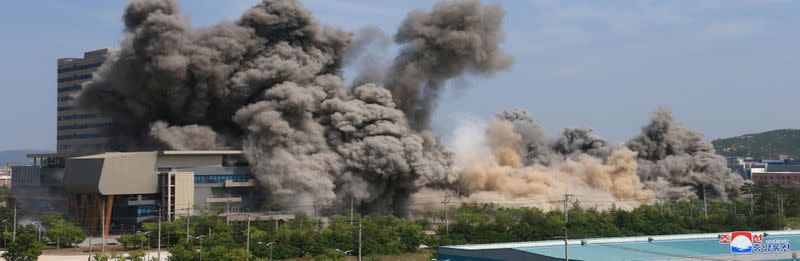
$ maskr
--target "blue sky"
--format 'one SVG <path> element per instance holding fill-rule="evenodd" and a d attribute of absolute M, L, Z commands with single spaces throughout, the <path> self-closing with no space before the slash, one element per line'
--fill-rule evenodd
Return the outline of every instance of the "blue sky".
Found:
<path fill-rule="evenodd" d="M 435 133 L 445 138 L 460 119 L 484 119 L 507 108 L 527 108 L 553 135 L 566 127 L 591 127 L 611 141 L 621 142 L 636 134 L 652 113 L 661 106 L 671 107 L 679 119 L 690 128 L 704 132 L 709 139 L 783 128 L 800 128 L 798 112 L 800 53 L 796 49 L 800 44 L 800 1 L 783 0 L 623 1 L 483 0 L 503 5 L 508 10 L 504 26 L 508 37 L 503 48 L 513 55 L 516 61 L 510 70 L 485 78 L 467 78 L 467 88 L 455 88 L 443 95 L 434 118 Z M 87 1 L 38 0 L 34 1 L 3 1 L 0 5 L 0 74 L 0 150 L 26 148 L 55 150 L 56 79 L 56 58 L 81 56 L 84 51 L 117 46 L 122 36 L 120 16 L 127 1 Z M 371 24 L 392 34 L 407 12 L 418 8 L 429 9 L 435 2 L 419 0 L 396 1 L 390 0 L 303 0 L 321 22 L 353 31 Z M 181 2 L 181 8 L 195 26 L 204 26 L 223 20 L 233 20 L 257 0 L 194 0 Z"/>

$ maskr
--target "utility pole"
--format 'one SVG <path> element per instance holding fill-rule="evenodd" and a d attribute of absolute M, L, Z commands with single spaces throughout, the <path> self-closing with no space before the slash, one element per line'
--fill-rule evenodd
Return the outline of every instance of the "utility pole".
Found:
<path fill-rule="evenodd" d="M 444 200 L 442 203 L 444 206 L 445 221 L 446 235 L 449 235 L 449 225 L 448 208 L 448 204 L 450 203 L 448 194 L 446 191 L 445 195 Z"/>
<path fill-rule="evenodd" d="M 668 210 L 668 212 L 672 213 L 671 210 L 671 196 L 670 198 L 669 193 L 666 198 Z"/>
<path fill-rule="evenodd" d="M 105 206 L 106 204 L 105 199 L 104 197 L 102 201 L 101 218 L 101 252 L 105 252 L 105 247 L 106 243 L 105 232 Z"/>
<path fill-rule="evenodd" d="M 350 224 L 353 225 L 354 209 L 354 197 L 355 196 L 351 195 L 350 218 Z"/>
<path fill-rule="evenodd" d="M 359 224 L 358 241 L 358 261 L 362 261 L 362 224 L 363 220 L 361 220 L 357 223 Z"/>
<path fill-rule="evenodd" d="M 249 254 L 250 248 L 250 232 L 251 224 L 250 213 L 248 210 L 247 215 L 247 230 L 246 249 Z"/>
<path fill-rule="evenodd" d="M 783 198 L 781 193 L 779 192 L 777 193 L 778 199 L 778 204 L 779 210 L 778 208 L 779 219 L 781 223 L 782 226 L 783 224 Z"/>
<path fill-rule="evenodd" d="M 230 217 L 229 219 L 230 211 L 230 201 L 229 199 L 226 203 L 226 215 L 225 213 L 226 219 L 226 225 L 230 226 Z"/>
<path fill-rule="evenodd" d="M 319 207 L 316 202 L 313 205 L 314 209 L 315 221 L 315 232 L 317 233 L 321 232 L 319 230 L 319 220 L 320 222 L 319 213 Z"/>
<path fill-rule="evenodd" d="M 158 235 L 157 244 L 157 260 L 160 261 L 161 261 L 161 234 L 162 214 L 162 210 L 163 206 L 159 204 L 158 217 L 158 228 L 157 237 Z"/>
<path fill-rule="evenodd" d="M 14 214 L 13 221 L 13 227 L 12 238 L 12 242 L 15 241 L 17 228 L 17 211 L 16 204 L 14 204 L 14 208 L 13 213 Z"/>
<path fill-rule="evenodd" d="M 568 216 L 569 208 L 568 210 L 569 198 L 574 194 L 569 194 L 565 192 L 564 197 L 565 197 L 564 202 L 564 244 L 565 242 L 564 249 L 565 261 L 569 261 L 568 246 L 568 230 L 567 226 L 568 222 Z"/>
<path fill-rule="evenodd" d="M 186 216 L 187 221 L 186 222 L 186 235 L 187 241 L 190 237 L 189 231 L 190 227 L 190 207 L 187 207 L 186 210 L 187 215 Z"/>
<path fill-rule="evenodd" d="M 752 190 L 752 187 L 750 190 L 750 216 L 753 216 L 754 212 L 754 199 L 755 195 Z"/>
<path fill-rule="evenodd" d="M 703 188 L 703 197 L 704 211 L 704 215 L 707 220 L 708 218 L 708 210 L 707 199 L 706 190 L 706 186 L 704 183 Z"/>

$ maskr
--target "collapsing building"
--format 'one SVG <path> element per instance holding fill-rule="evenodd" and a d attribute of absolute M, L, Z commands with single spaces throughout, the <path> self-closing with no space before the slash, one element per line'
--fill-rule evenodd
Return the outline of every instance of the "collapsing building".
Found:
<path fill-rule="evenodd" d="M 177 217 L 221 210 L 225 213 L 256 209 L 256 198 L 255 183 L 241 151 L 154 151 L 152 152 L 114 152 L 78 157 L 67 159 L 63 181 L 63 188 L 67 198 L 66 203 L 68 214 L 77 220 L 92 233 L 101 228 L 104 235 L 110 231 L 123 231 L 135 229 L 141 221 L 156 219 L 161 212 L 164 219 L 171 220 Z"/>

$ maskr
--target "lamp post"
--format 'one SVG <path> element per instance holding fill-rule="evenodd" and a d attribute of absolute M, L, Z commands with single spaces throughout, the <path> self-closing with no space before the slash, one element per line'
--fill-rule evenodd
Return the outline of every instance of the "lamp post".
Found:
<path fill-rule="evenodd" d="M 272 261 L 272 250 L 274 244 L 275 246 L 275 242 L 270 242 L 265 244 L 264 242 L 260 241 L 256 243 L 259 245 L 266 245 L 269 249 L 269 261 Z"/>
<path fill-rule="evenodd" d="M 3 236 L 4 242 L 3 246 L 7 248 L 7 240 L 5 234 L 5 232 L 6 234 L 8 229 L 7 228 L 9 220 L 7 219 L 2 220 L 2 222 L 4 225 L 4 232 Z"/>
<path fill-rule="evenodd" d="M 140 241 L 140 251 L 144 252 L 144 247 L 143 249 L 144 244 L 144 240 L 145 240 L 143 236 Z M 142 232 L 137 230 L 136 233 L 138 235 L 142 233 Z"/>
<path fill-rule="evenodd" d="M 202 261 L 203 253 L 203 238 L 205 238 L 204 234 L 199 236 L 197 236 L 196 239 L 200 241 L 200 249 L 199 260 Z"/>
<path fill-rule="evenodd" d="M 347 259 L 349 260 L 349 256 L 351 256 L 354 251 L 353 250 L 349 250 L 343 251 L 339 249 L 335 249 L 335 251 L 342 253 L 346 256 L 348 257 Z"/>
<path fill-rule="evenodd" d="M 36 226 L 38 234 L 38 242 L 42 243 L 41 242 L 41 225 L 37 222 L 32 222 L 33 225 Z"/>
<path fill-rule="evenodd" d="M 146 236 L 147 236 L 147 242 L 148 248 L 146 253 L 145 260 L 149 260 L 150 242 L 150 236 L 152 232 L 153 231 L 148 231 L 143 234 Z"/>

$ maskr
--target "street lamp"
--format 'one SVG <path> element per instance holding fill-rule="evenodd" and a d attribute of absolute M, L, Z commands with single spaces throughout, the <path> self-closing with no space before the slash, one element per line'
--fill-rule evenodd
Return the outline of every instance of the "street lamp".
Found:
<path fill-rule="evenodd" d="M 353 250 L 349 250 L 343 251 L 339 249 L 335 249 L 335 251 L 342 253 L 346 256 L 351 256 L 354 251 Z M 349 258 L 348 259 L 349 261 Z"/>
<path fill-rule="evenodd" d="M 38 234 L 38 242 L 42 243 L 41 242 L 41 225 L 37 222 L 32 222 L 33 225 L 36 226 Z"/>
<path fill-rule="evenodd" d="M 4 232 L 3 236 L 4 242 L 4 247 L 7 247 L 7 240 L 5 234 L 6 232 L 7 234 L 7 227 L 9 220 L 7 219 L 2 220 L 2 222 L 4 225 Z"/>
<path fill-rule="evenodd" d="M 150 246 L 150 236 L 152 232 L 153 231 L 148 231 L 143 234 L 147 236 L 148 251 L 147 249 L 145 260 L 149 260 L 149 252 L 151 247 Z"/>
<path fill-rule="evenodd" d="M 196 239 L 200 241 L 200 251 L 199 260 L 202 261 L 203 251 L 203 238 L 205 238 L 204 234 L 203 235 L 197 236 Z"/>
<path fill-rule="evenodd" d="M 269 261 L 272 261 L 272 249 L 274 244 L 275 246 L 275 242 L 270 242 L 265 244 L 264 242 L 260 241 L 256 243 L 259 245 L 267 245 L 265 246 L 269 247 Z"/>

